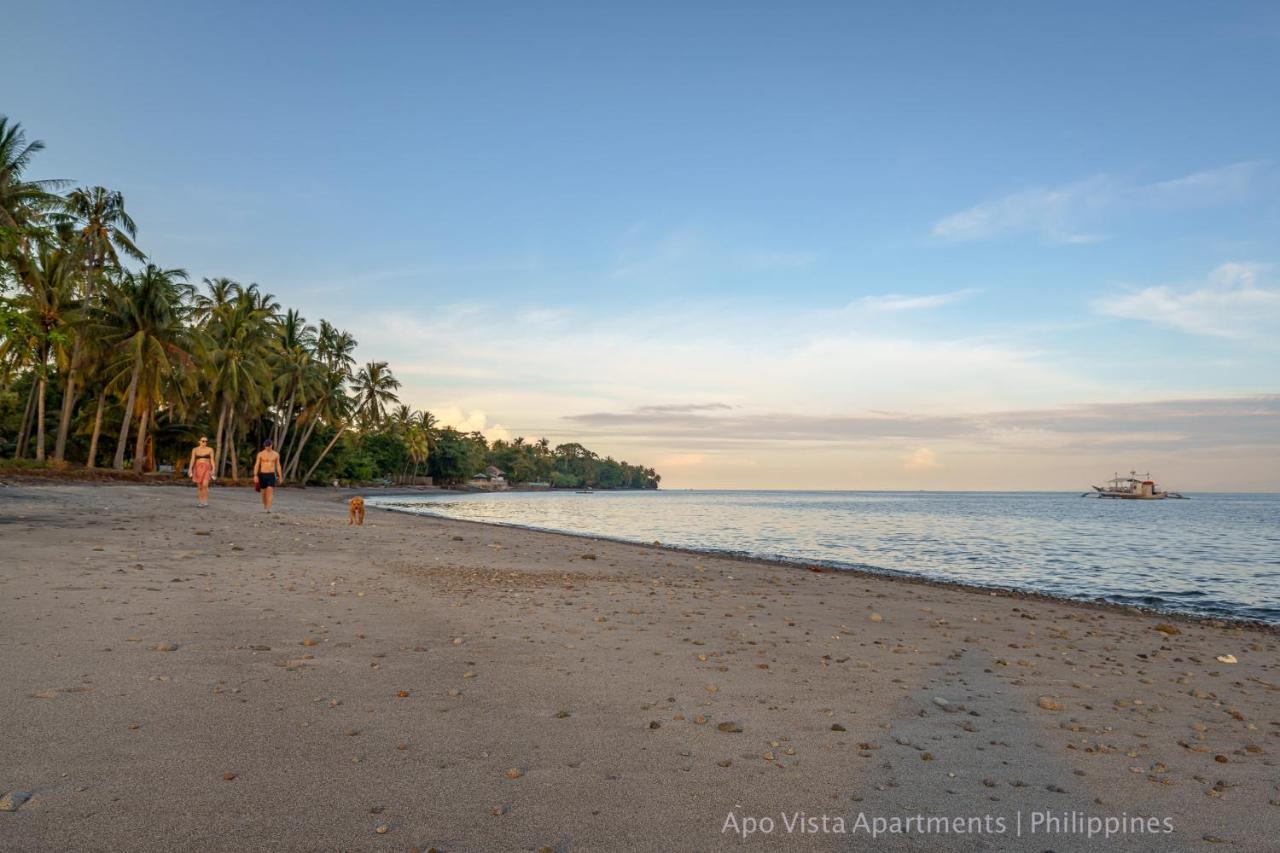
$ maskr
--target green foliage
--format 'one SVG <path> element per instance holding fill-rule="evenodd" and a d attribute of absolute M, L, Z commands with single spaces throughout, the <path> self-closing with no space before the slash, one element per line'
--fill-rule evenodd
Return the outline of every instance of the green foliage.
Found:
<path fill-rule="evenodd" d="M 488 449 L 483 438 L 476 433 L 464 434 L 450 427 L 436 431 L 434 447 L 429 457 L 428 469 L 435 482 L 440 485 L 458 485 L 466 482 L 485 468 Z"/>
<path fill-rule="evenodd" d="M 487 463 L 501 469 L 510 483 L 547 482 L 554 488 L 643 489 L 656 488 L 661 477 L 652 469 L 617 461 L 610 457 L 602 458 L 579 443 L 566 443 L 551 449 L 546 439 L 530 444 L 520 437 L 512 441 L 499 440 L 494 442 L 488 453 Z"/>

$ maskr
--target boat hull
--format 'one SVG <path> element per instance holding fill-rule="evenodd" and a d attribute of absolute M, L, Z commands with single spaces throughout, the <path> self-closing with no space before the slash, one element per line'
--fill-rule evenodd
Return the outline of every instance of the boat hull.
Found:
<path fill-rule="evenodd" d="M 1165 494 L 1142 495 L 1138 494 L 1117 494 L 1113 493 L 1099 492 L 1098 497 L 1107 499 L 1128 500 L 1161 500 L 1165 499 L 1169 496 Z"/>

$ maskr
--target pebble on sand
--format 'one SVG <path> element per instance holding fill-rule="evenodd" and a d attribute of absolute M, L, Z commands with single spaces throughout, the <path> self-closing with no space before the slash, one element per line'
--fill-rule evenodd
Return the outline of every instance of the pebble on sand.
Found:
<path fill-rule="evenodd" d="M 237 778 L 237 774 L 233 772 L 225 772 L 222 778 L 226 781 L 232 781 Z"/>
<path fill-rule="evenodd" d="M 729 733 L 740 733 L 743 731 L 742 727 L 739 723 L 731 721 L 726 721 L 717 725 L 717 729 L 722 732 Z"/>
<path fill-rule="evenodd" d="M 167 642 L 163 642 L 152 646 L 152 651 L 169 652 L 175 651 L 180 647 L 176 644 Z"/>
<path fill-rule="evenodd" d="M 869 621 L 878 623 L 883 621 L 883 617 L 878 612 L 873 612 L 867 616 Z"/>
<path fill-rule="evenodd" d="M 1040 708 L 1049 711 L 1057 711 L 1062 710 L 1062 705 L 1051 697 L 1047 696 L 1040 696 L 1037 703 Z"/>
<path fill-rule="evenodd" d="M 513 780 L 521 778 L 524 774 L 524 771 L 519 768 L 512 767 L 507 769 L 505 772 L 506 777 Z"/>
<path fill-rule="evenodd" d="M 1224 664 L 1235 664 L 1239 662 L 1233 654 L 1227 654 L 1225 655 L 1220 655 L 1216 657 L 1217 661 Z"/>
<path fill-rule="evenodd" d="M 32 796 L 30 792 L 14 790 L 7 793 L 2 797 L 0 797 L 0 811 L 11 812 L 15 811 L 28 801 Z"/>

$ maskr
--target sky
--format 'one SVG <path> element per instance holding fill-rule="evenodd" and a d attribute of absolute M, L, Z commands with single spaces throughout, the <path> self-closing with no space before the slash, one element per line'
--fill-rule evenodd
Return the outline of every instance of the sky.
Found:
<path fill-rule="evenodd" d="M 489 437 L 542 436 L 658 468 L 666 488 L 1081 489 L 1132 468 L 1182 490 L 1280 490 L 1280 7 L 1273 3 L 417 3 L 0 3 L 10 34 L 0 58 L 0 110 L 48 145 L 29 173 L 119 189 L 139 226 L 139 243 L 159 265 L 256 283 L 315 322 L 324 317 L 358 336 L 360 358 L 390 361 L 407 403 Z"/>

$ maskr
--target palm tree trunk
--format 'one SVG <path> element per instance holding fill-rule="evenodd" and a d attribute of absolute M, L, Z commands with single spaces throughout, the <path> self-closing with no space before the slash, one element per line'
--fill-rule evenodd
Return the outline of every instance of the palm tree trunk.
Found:
<path fill-rule="evenodd" d="M 134 448 L 133 465 L 135 473 L 143 473 L 145 468 L 145 453 L 149 419 L 151 411 L 150 399 L 144 396 L 142 410 L 139 415 L 139 425 Z"/>
<path fill-rule="evenodd" d="M 288 435 L 295 405 L 292 395 L 283 421 L 279 426 L 278 430 L 279 434 L 274 440 L 274 444 L 277 452 L 281 452 L 286 438 Z"/>
<path fill-rule="evenodd" d="M 107 391 L 105 384 L 98 397 L 93 430 L 90 442 L 86 467 L 92 470 L 95 466 L 97 450 L 103 419 Z"/>
<path fill-rule="evenodd" d="M 124 471 L 124 459 L 137 391 L 142 365 L 142 353 L 140 349 L 136 355 L 131 378 L 126 395 L 125 407 L 113 463 L 113 468 L 118 471 Z"/>
<path fill-rule="evenodd" d="M 306 450 L 307 442 L 311 440 L 311 433 L 315 432 L 316 422 L 320 420 L 320 401 L 316 401 L 314 407 L 312 407 L 310 419 L 307 420 L 307 428 L 301 433 L 293 429 L 293 449 L 289 455 L 289 463 L 287 469 L 297 474 L 298 461 L 302 460 L 302 451 Z"/>
<path fill-rule="evenodd" d="M 221 407 L 216 431 L 215 448 L 215 455 L 214 470 L 218 477 L 223 475 L 222 463 L 224 458 L 223 437 L 224 439 L 224 429 L 227 413 L 227 402 L 224 400 Z"/>
<path fill-rule="evenodd" d="M 45 459 L 45 424 L 47 377 L 42 375 L 38 383 L 39 390 L 37 399 L 36 434 L 36 461 L 43 463 Z"/>
<path fill-rule="evenodd" d="M 227 422 L 224 431 L 224 447 L 223 470 L 224 475 L 234 463 L 235 457 L 235 432 L 237 428 L 236 421 L 236 413 L 234 405 L 228 403 L 228 411 Z"/>
<path fill-rule="evenodd" d="M 238 479 L 238 460 L 235 440 L 236 436 L 235 411 L 233 407 L 230 413 L 228 427 L 228 434 L 227 438 L 231 467 L 232 479 Z"/>
<path fill-rule="evenodd" d="M 15 446 L 14 460 L 20 458 L 24 455 L 28 436 L 32 421 L 32 414 L 34 410 L 37 384 L 33 382 L 29 392 L 20 429 Z"/>
<path fill-rule="evenodd" d="M 334 436 L 308 471 L 302 482 L 304 486 L 309 480 L 325 457 L 345 431 L 347 427 L 345 425 L 339 427 Z"/>
<path fill-rule="evenodd" d="M 56 462 L 63 462 L 70 423 L 75 407 L 76 381 L 80 358 L 81 340 L 77 334 L 74 342 L 65 387 L 61 413 L 53 457 Z"/>
<path fill-rule="evenodd" d="M 296 446 L 294 449 L 290 462 L 287 468 L 287 476 L 291 479 L 295 479 L 302 455 L 319 419 L 318 415 L 312 417 L 300 439 L 295 442 Z"/>

